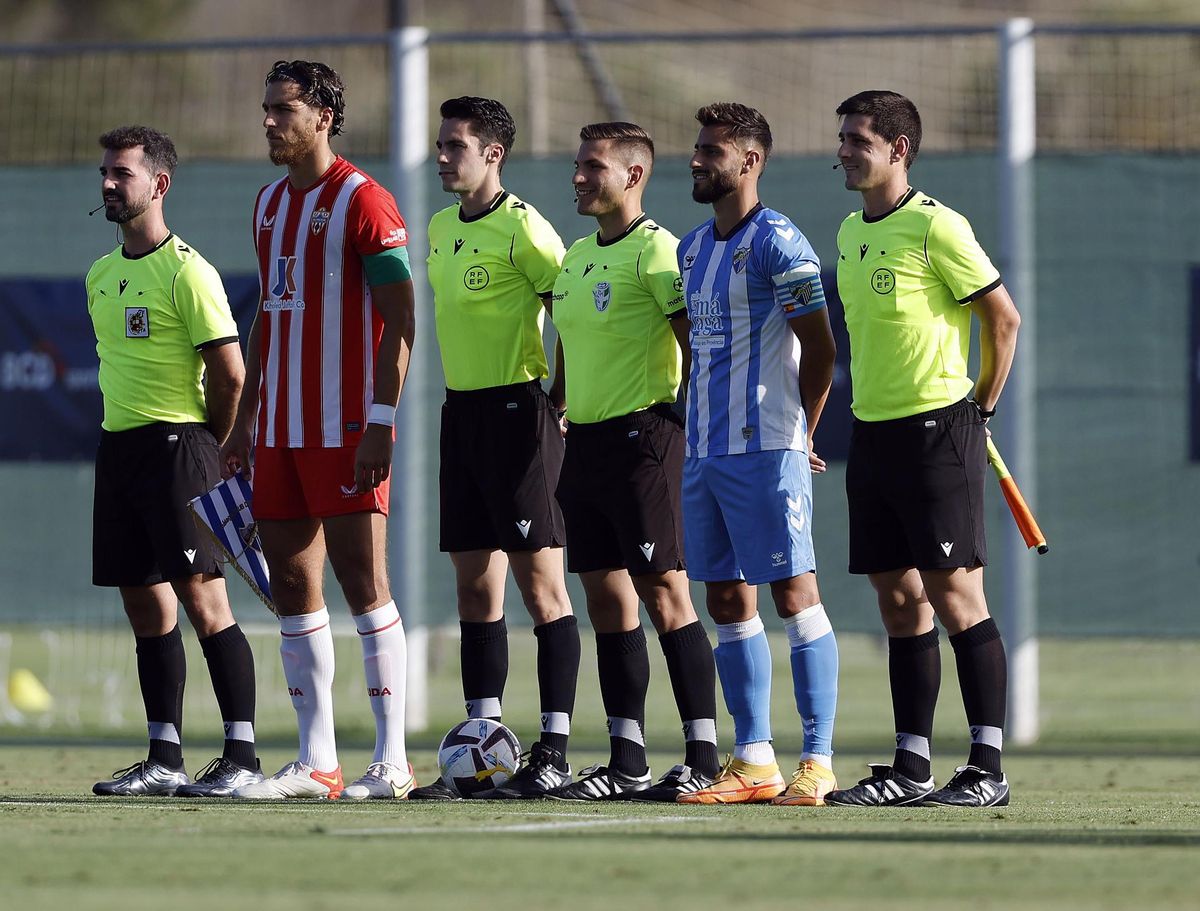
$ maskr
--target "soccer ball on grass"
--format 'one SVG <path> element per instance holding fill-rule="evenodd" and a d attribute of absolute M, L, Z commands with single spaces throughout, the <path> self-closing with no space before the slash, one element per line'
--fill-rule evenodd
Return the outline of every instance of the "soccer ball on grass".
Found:
<path fill-rule="evenodd" d="M 469 719 L 453 727 L 442 739 L 438 753 L 438 761 L 442 782 L 461 796 L 468 797 L 504 784 L 516 770 L 521 753 L 521 747 L 515 735 L 501 723 L 487 719 Z"/>

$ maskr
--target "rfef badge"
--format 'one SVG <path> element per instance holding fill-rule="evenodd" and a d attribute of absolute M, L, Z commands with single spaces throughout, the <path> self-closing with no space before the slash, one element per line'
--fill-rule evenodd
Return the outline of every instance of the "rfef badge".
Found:
<path fill-rule="evenodd" d="M 144 307 L 127 307 L 125 310 L 126 338 L 149 338 L 148 310 Z"/>

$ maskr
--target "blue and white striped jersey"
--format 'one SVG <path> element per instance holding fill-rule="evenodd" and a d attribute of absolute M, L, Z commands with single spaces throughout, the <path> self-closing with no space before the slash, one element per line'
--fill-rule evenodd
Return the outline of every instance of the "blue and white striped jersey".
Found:
<path fill-rule="evenodd" d="M 808 240 L 785 215 L 759 205 L 724 239 L 718 239 L 712 219 L 685 235 L 677 250 L 691 326 L 690 341 L 692 357 L 687 406 L 687 456 L 703 457 L 782 449 L 807 451 L 807 429 L 799 391 L 800 344 L 787 320 L 825 307 L 819 260 Z"/>

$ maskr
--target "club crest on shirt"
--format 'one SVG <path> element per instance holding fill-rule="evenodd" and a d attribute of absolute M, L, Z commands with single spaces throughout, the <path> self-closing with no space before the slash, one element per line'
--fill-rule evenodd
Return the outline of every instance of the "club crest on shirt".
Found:
<path fill-rule="evenodd" d="M 732 267 L 734 272 L 740 274 L 745 270 L 750 251 L 749 246 L 737 248 L 732 256 Z"/>
<path fill-rule="evenodd" d="M 330 220 L 331 214 L 327 208 L 322 207 L 313 211 L 310 221 L 310 229 L 313 235 L 319 235 L 324 229 Z"/>
<path fill-rule="evenodd" d="M 125 310 L 126 338 L 149 338 L 148 310 L 144 307 L 127 307 Z"/>
<path fill-rule="evenodd" d="M 593 296 L 596 309 L 599 312 L 603 312 L 608 308 L 611 298 L 611 286 L 609 282 L 600 282 L 593 287 Z"/>

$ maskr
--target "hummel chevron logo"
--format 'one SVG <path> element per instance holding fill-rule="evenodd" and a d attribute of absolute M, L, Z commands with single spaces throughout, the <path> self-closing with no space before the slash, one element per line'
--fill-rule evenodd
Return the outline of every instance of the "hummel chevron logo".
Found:
<path fill-rule="evenodd" d="M 796 233 L 794 228 L 788 228 L 786 231 L 776 226 L 775 232 L 785 240 L 789 241 L 794 237 Z"/>
<path fill-rule="evenodd" d="M 457 254 L 462 247 L 464 243 L 464 239 L 456 239 L 454 242 L 454 253 Z"/>
<path fill-rule="evenodd" d="M 655 546 L 655 542 L 646 542 L 638 545 L 647 562 L 651 561 Z"/>
<path fill-rule="evenodd" d="M 594 267 L 595 263 L 589 263 L 585 268 L 583 272 L 583 276 L 586 276 Z"/>
<path fill-rule="evenodd" d="M 197 552 L 196 549 L 185 549 L 184 554 L 187 558 L 190 564 L 194 562 L 194 558 Z"/>
<path fill-rule="evenodd" d="M 928 199 L 921 202 L 920 205 L 924 206 L 928 206 L 932 207 L 937 205 L 935 201 L 931 199 Z"/>
<path fill-rule="evenodd" d="M 868 244 L 861 244 L 860 247 L 860 263 L 865 257 L 866 253 L 868 252 L 869 246 Z"/>
<path fill-rule="evenodd" d="M 273 226 L 275 220 L 275 216 L 264 216 L 261 223 L 261 227 L 265 229 L 270 228 Z"/>
<path fill-rule="evenodd" d="M 128 285 L 128 279 L 121 279 L 119 282 L 119 296 L 122 295 L 124 291 Z"/>
<path fill-rule="evenodd" d="M 787 224 L 787 220 L 766 219 L 767 224 L 774 226 L 783 226 Z"/>
<path fill-rule="evenodd" d="M 944 554 L 948 557 L 953 549 L 954 543 L 952 542 L 941 542 L 940 546 L 944 552 Z"/>
<path fill-rule="evenodd" d="M 798 512 L 802 512 L 802 503 L 792 498 L 785 495 L 787 505 L 790 510 Z"/>
<path fill-rule="evenodd" d="M 524 538 L 527 538 L 531 527 L 531 520 L 527 519 L 523 520 L 517 520 L 516 523 L 517 528 Z"/>

